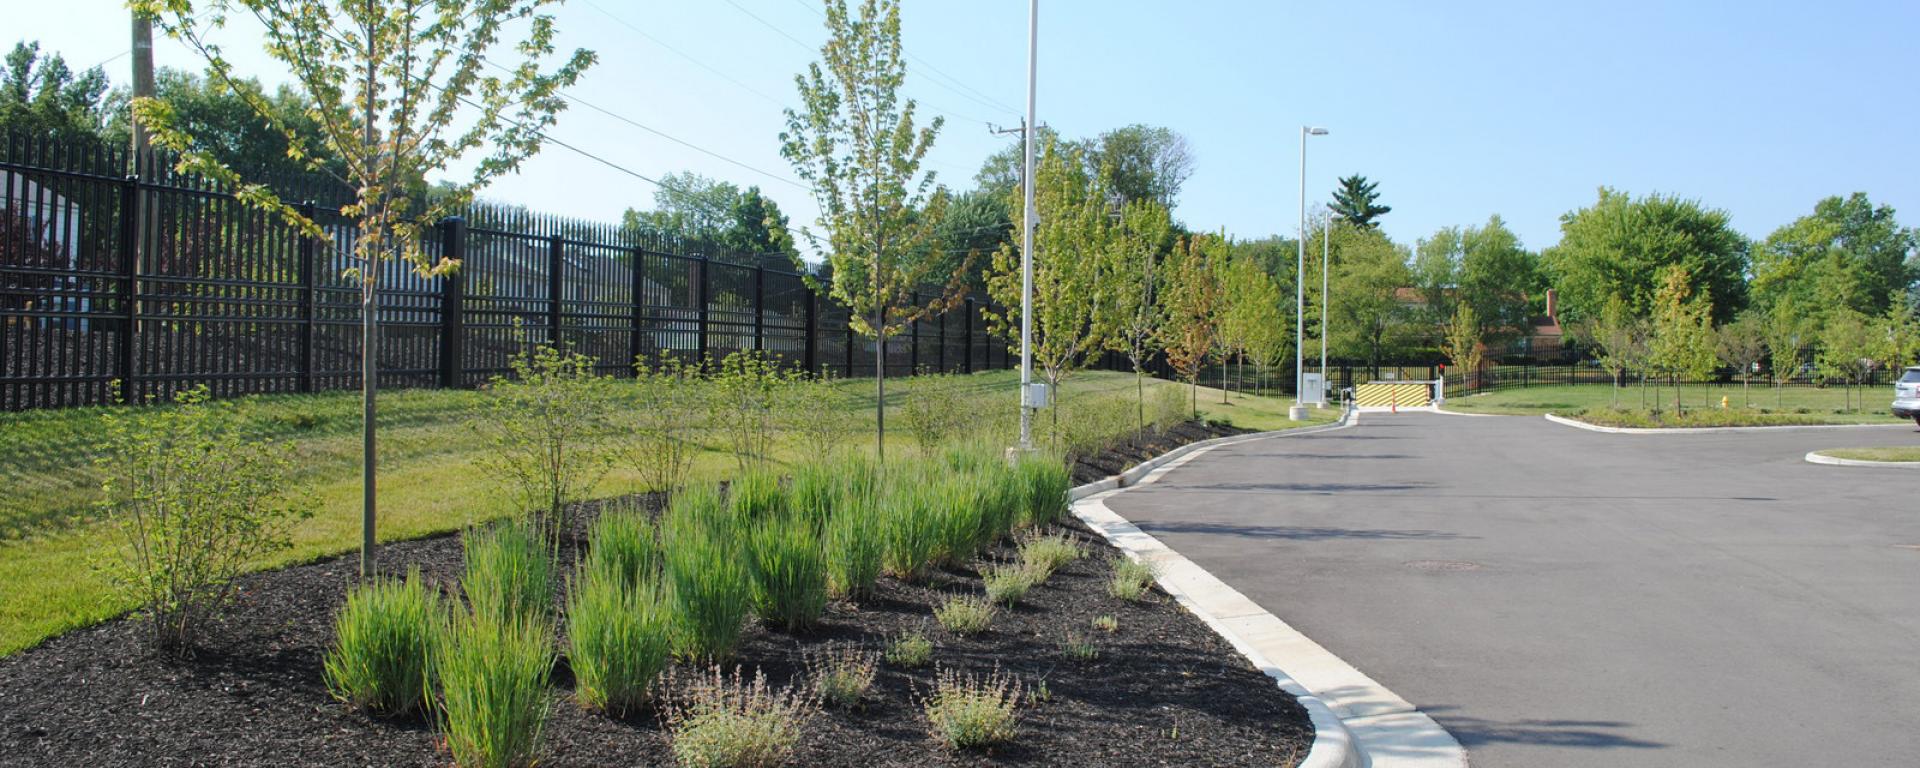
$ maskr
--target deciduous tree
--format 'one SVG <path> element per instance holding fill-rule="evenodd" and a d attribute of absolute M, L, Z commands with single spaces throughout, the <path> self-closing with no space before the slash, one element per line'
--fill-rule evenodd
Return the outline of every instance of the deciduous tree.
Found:
<path fill-rule="evenodd" d="M 1701 296 L 1712 305 L 1716 322 L 1728 321 L 1746 304 L 1747 241 L 1732 228 L 1727 214 L 1694 201 L 1658 195 L 1638 199 L 1603 187 L 1595 204 L 1562 216 L 1562 242 L 1542 254 L 1542 266 L 1560 295 L 1560 312 L 1565 323 L 1592 316 L 1604 308 L 1611 297 L 1620 297 L 1633 313 L 1644 316 L 1654 313 L 1655 297 L 1669 268 L 1679 266 L 1691 276 L 1690 295 Z"/>

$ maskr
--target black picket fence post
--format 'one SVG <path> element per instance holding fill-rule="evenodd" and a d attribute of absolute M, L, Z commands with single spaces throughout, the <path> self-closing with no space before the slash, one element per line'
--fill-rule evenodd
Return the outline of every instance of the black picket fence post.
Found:
<path fill-rule="evenodd" d="M 753 343 L 753 350 L 762 352 L 766 351 L 764 322 L 765 314 L 765 272 L 764 265 L 756 264 L 754 268 L 753 325 L 754 336 Z"/>
<path fill-rule="evenodd" d="M 297 250 L 299 287 L 298 308 L 299 333 L 297 366 L 299 371 L 298 392 L 309 393 L 316 391 L 316 372 L 315 337 L 317 322 L 317 239 L 305 233 L 300 233 Z M 298 213 L 309 221 L 317 221 L 317 208 L 314 202 L 308 201 L 300 205 Z"/>
<path fill-rule="evenodd" d="M 121 224 L 121 325 L 119 329 L 118 370 L 120 377 L 119 399 L 127 403 L 138 402 L 139 389 L 136 353 L 139 294 L 139 222 L 143 215 L 138 174 L 126 176 L 122 187 L 121 208 L 122 219 Z"/>
<path fill-rule="evenodd" d="M 442 222 L 442 258 L 460 261 L 462 267 L 444 275 L 441 280 L 439 367 L 438 383 L 441 388 L 458 388 L 464 385 L 464 331 L 465 267 L 467 231 L 466 221 L 460 217 L 450 217 Z"/>
<path fill-rule="evenodd" d="M 556 234 L 549 237 L 548 302 L 548 311 L 547 316 L 548 332 L 547 337 L 549 345 L 558 347 L 561 342 L 564 258 L 564 248 L 562 236 Z"/>
<path fill-rule="evenodd" d="M 636 247 L 631 249 L 631 303 L 629 315 L 630 326 L 627 363 L 638 374 L 637 366 L 643 352 L 642 339 L 644 320 L 646 274 L 645 269 L 645 254 L 643 249 Z"/>
<path fill-rule="evenodd" d="M 803 347 L 804 366 L 809 375 L 819 374 L 817 355 L 818 317 L 818 296 L 811 286 L 803 284 L 806 297 L 805 314 L 805 339 Z"/>

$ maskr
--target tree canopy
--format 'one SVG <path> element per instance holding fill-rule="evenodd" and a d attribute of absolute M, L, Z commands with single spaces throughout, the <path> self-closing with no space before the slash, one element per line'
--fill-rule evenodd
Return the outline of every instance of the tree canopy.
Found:
<path fill-rule="evenodd" d="M 623 216 L 623 226 L 638 232 L 680 240 L 711 244 L 735 257 L 753 259 L 769 267 L 792 268 L 800 258 L 788 225 L 788 219 L 776 202 L 764 196 L 757 186 L 745 188 L 690 172 L 665 174 L 655 194 L 655 208 L 649 211 L 627 210 Z"/>
<path fill-rule="evenodd" d="M 1800 306 L 1816 308 L 1821 317 L 1841 307 L 1866 315 L 1879 315 L 1905 300 L 1920 275 L 1920 261 L 1916 261 L 1916 233 L 1898 225 L 1892 207 L 1874 204 L 1866 194 L 1857 192 L 1847 197 L 1833 196 L 1817 202 L 1814 212 L 1774 231 L 1753 249 L 1753 302 L 1766 309 L 1791 296 Z"/>
<path fill-rule="evenodd" d="M 1378 228 L 1378 217 L 1392 211 L 1391 206 L 1379 205 L 1378 183 L 1368 181 L 1364 176 L 1356 174 L 1338 179 L 1338 185 L 1333 194 L 1332 210 L 1349 223 L 1362 228 Z"/>
<path fill-rule="evenodd" d="M 1733 229 L 1725 211 L 1707 208 L 1696 201 L 1656 194 L 1637 199 L 1623 192 L 1602 187 L 1595 204 L 1563 215 L 1561 243 L 1541 254 L 1542 265 L 1559 291 L 1561 316 L 1573 320 L 1595 316 L 1611 297 L 1619 297 L 1634 315 L 1651 316 L 1663 274 L 1672 267 L 1681 267 L 1690 278 L 1689 293 L 1709 301 L 1715 322 L 1730 320 L 1747 302 L 1746 276 L 1749 246 L 1745 237 Z"/>
<path fill-rule="evenodd" d="M 101 138 L 108 118 L 108 82 L 104 71 L 98 67 L 75 73 L 58 53 L 41 54 L 38 42 L 19 42 L 5 57 L 4 70 L 0 72 L 0 128 L 24 136 L 61 141 Z"/>

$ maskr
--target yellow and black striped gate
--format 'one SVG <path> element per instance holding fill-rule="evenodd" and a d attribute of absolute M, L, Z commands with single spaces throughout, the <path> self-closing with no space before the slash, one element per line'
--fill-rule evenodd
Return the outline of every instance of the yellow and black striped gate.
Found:
<path fill-rule="evenodd" d="M 1432 385 L 1428 382 L 1371 382 L 1357 385 L 1354 396 L 1356 406 L 1364 408 L 1380 408 L 1399 407 L 1403 408 L 1424 407 L 1432 405 Z"/>

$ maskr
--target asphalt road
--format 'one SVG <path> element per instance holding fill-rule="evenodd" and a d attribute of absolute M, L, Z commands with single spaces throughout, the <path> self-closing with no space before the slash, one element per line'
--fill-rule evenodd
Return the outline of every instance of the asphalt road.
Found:
<path fill-rule="evenodd" d="M 1466 746 L 1472 765 L 1490 767 L 1920 765 L 1920 470 L 1818 466 L 1802 461 L 1808 450 L 1859 445 L 1920 444 L 1920 432 L 1910 427 L 1649 436 L 1598 434 L 1524 417 L 1364 414 L 1355 428 L 1258 441 L 1213 450 L 1149 485 L 1111 497 L 1107 504 L 1439 721 Z"/>

